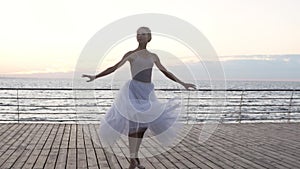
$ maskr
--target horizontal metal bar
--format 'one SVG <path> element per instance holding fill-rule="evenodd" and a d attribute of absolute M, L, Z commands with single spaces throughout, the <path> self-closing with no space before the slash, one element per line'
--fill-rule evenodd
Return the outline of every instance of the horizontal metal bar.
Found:
<path fill-rule="evenodd" d="M 198 107 L 202 107 L 202 106 L 206 107 L 217 106 L 229 107 L 240 106 L 256 106 L 260 107 L 267 106 L 289 106 L 288 103 L 284 104 L 250 104 L 252 103 L 247 104 L 239 104 L 238 102 L 235 104 L 199 104 L 189 104 L 189 106 Z M 65 105 L 33 105 L 23 104 L 19 104 L 20 107 L 39 107 L 43 108 L 52 107 L 93 107 L 98 106 L 109 107 L 112 105 L 110 104 L 101 104 L 103 105 L 95 104 L 91 105 L 81 104 L 75 104 L 69 105 L 71 104 Z M 0 104 L 0 108 L 1 106 L 6 107 L 15 107 L 19 105 L 14 104 Z M 293 104 L 293 108 L 294 107 L 300 106 L 300 104 Z M 251 102 L 253 103 L 255 102 Z"/>
<path fill-rule="evenodd" d="M 67 115 L 78 115 L 76 114 L 81 115 L 103 115 L 107 112 L 100 113 L 102 112 L 98 112 L 82 113 L 72 113 L 68 112 L 66 113 L 54 112 L 48 113 L 50 112 L 45 113 L 47 112 L 24 112 L 20 111 L 22 112 L 17 113 L 19 112 L 10 112 L 8 113 L 0 112 L 0 114 L 6 115 L 15 114 L 25 115 L 32 114 L 47 114 L 51 115 L 54 114 L 58 115 L 56 114 Z"/>
<path fill-rule="evenodd" d="M 178 89 L 172 89 L 162 88 L 160 89 L 156 89 L 154 90 L 169 91 L 190 91 L 188 92 L 197 91 L 300 91 L 300 89 L 198 89 L 194 90 Z M 49 90 L 49 91 L 54 90 L 65 91 L 80 90 L 84 91 L 89 90 L 94 90 L 98 91 L 99 90 L 107 91 L 114 90 L 112 91 L 119 90 L 119 89 L 101 88 L 0 88 L 0 90 Z"/>
<path fill-rule="evenodd" d="M 288 103 L 286 104 L 235 104 L 237 105 L 233 104 L 224 105 L 220 104 L 217 105 L 213 104 L 207 104 L 191 105 L 191 104 L 188 106 L 199 107 L 232 107 L 237 106 L 241 107 L 239 106 L 246 107 L 244 106 L 249 107 L 255 107 L 253 106 L 258 107 L 273 106 L 277 107 L 275 106 L 289 106 Z M 293 105 L 293 107 L 300 106 L 300 105 Z"/>
<path fill-rule="evenodd" d="M 71 112 L 67 112 L 63 113 L 59 112 L 50 112 L 52 113 L 46 112 L 34 112 L 20 111 L 19 115 L 36 114 L 50 114 L 48 115 L 57 114 L 67 115 L 68 114 L 73 115 L 77 114 L 90 115 L 96 114 L 97 115 L 102 115 L 106 114 L 106 111 L 104 112 L 101 111 L 97 112 L 82 113 L 76 112 L 78 113 Z M 193 115 L 198 115 L 200 116 L 204 114 L 235 114 L 239 113 L 239 111 L 235 112 L 229 112 L 222 110 L 224 111 L 219 112 L 211 111 L 190 111 L 187 113 L 184 114 Z M 268 112 L 260 111 L 243 111 L 242 114 L 279 114 L 286 114 L 289 112 L 281 111 L 277 111 L 279 110 L 273 111 L 268 110 Z M 0 114 L 6 115 L 13 114 L 18 114 L 18 112 L 0 112 Z M 294 111 L 290 111 L 290 113 L 297 114 L 299 114 L 300 116 L 300 112 L 295 110 Z"/>
<path fill-rule="evenodd" d="M 189 112 L 188 115 L 193 115 L 201 117 L 203 115 L 239 115 L 240 112 L 238 111 L 236 112 L 222 112 L 218 113 L 214 112 Z M 259 111 L 254 111 L 250 112 L 242 112 L 242 115 L 254 115 L 252 114 L 260 115 L 264 115 L 281 114 L 288 114 L 288 112 L 284 112 L 272 111 L 265 112 Z M 296 111 L 292 112 L 289 112 L 295 114 L 300 115 L 300 112 Z"/>
<path fill-rule="evenodd" d="M 48 120 L 42 119 L 26 119 L 28 118 L 24 119 L 20 118 L 19 121 L 28 121 L 28 122 L 33 121 L 37 121 L 41 122 L 39 121 L 49 122 L 47 121 L 52 122 L 50 121 L 56 122 L 71 121 L 77 122 L 80 121 L 99 121 L 101 120 L 93 119 L 78 119 L 80 120 L 76 119 L 46 119 Z M 16 120 L 4 120 L 0 119 L 0 121 L 18 121 Z"/>
<path fill-rule="evenodd" d="M 18 97 L 20 98 L 14 97 L 0 97 L 0 99 L 19 99 L 26 100 L 30 99 L 39 100 L 50 100 L 48 99 L 55 100 L 91 100 L 95 99 L 99 100 L 106 99 L 104 100 L 111 99 L 115 99 L 111 97 L 107 97 L 101 98 L 102 97 L 84 98 L 74 98 L 68 97 L 70 98 L 64 97 Z M 218 99 L 223 100 L 223 99 L 230 100 L 240 100 L 240 97 L 222 97 L 224 98 L 216 97 L 209 97 L 211 98 L 205 97 L 192 97 L 188 98 L 181 98 L 185 100 L 187 99 L 194 100 L 214 100 Z M 280 100 L 289 99 L 291 98 L 284 97 L 286 98 L 280 97 L 276 98 L 276 97 L 265 98 L 259 97 L 260 98 L 250 97 L 244 97 L 243 99 L 247 100 L 252 99 L 261 100 L 276 99 Z M 157 98 L 160 99 L 171 99 L 171 97 L 167 97 L 169 98 Z M 300 98 L 293 98 L 293 100 L 295 100 L 300 99 Z"/>
<path fill-rule="evenodd" d="M 1 106 L 6 107 L 15 107 L 19 106 L 20 107 L 29 107 L 44 108 L 54 108 L 52 107 L 56 108 L 55 107 L 59 108 L 64 107 L 68 108 L 73 107 L 95 107 L 100 105 L 74 105 L 76 104 L 72 105 L 21 105 L 23 104 L 17 105 L 10 104 L 6 104 L 4 105 L 0 105 L 1 108 Z M 111 105 L 102 105 L 100 106 L 102 107 L 111 107 Z"/>
<path fill-rule="evenodd" d="M 225 104 L 227 105 L 219 104 L 199 104 L 195 105 L 193 104 L 189 104 L 189 106 L 194 107 L 233 107 L 237 106 L 248 107 L 263 107 L 267 106 L 271 107 L 282 106 L 289 106 L 287 102 L 287 104 L 240 104 L 236 103 L 238 104 Z M 111 105 L 75 105 L 77 104 L 71 105 L 23 105 L 21 104 L 18 106 L 23 107 L 28 107 L 45 108 L 55 108 L 55 107 L 59 108 L 64 107 L 68 108 L 73 107 L 94 107 L 98 106 L 105 107 L 111 107 Z M 1 108 L 1 106 L 6 107 L 15 107 L 19 105 L 9 104 L 2 104 L 4 105 L 0 105 Z M 300 106 L 300 105 L 296 104 L 293 104 L 293 108 L 294 107 Z"/>
<path fill-rule="evenodd" d="M 239 121 L 243 122 L 252 121 L 250 122 L 258 121 L 256 122 L 267 121 L 272 121 L 276 122 L 281 121 L 287 121 L 288 119 L 289 118 L 264 118 L 264 119 L 246 118 L 234 119 L 236 118 L 226 119 L 211 118 L 207 119 L 209 118 L 205 118 L 201 119 L 195 119 L 196 122 L 202 122 L 213 121 L 230 122 L 234 122 L 238 123 Z M 300 120 L 297 118 L 293 119 L 289 119 L 291 120 Z"/>

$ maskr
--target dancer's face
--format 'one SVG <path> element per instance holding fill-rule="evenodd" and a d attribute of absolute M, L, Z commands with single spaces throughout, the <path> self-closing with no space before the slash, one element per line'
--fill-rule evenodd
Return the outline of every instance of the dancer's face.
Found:
<path fill-rule="evenodd" d="M 138 29 L 137 32 L 137 37 L 136 37 L 138 42 L 141 43 L 147 43 L 151 40 L 150 38 L 150 34 L 146 29 L 140 28 L 142 29 Z"/>

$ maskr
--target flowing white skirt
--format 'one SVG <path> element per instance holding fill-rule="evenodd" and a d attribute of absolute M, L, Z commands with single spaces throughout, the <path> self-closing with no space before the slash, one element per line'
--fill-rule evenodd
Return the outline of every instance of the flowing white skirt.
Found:
<path fill-rule="evenodd" d="M 154 87 L 153 83 L 146 83 L 134 80 L 130 80 L 122 87 L 117 95 L 111 108 L 109 109 L 104 118 L 101 119 L 100 128 L 100 138 L 104 146 L 110 146 L 114 144 L 122 135 L 127 135 L 131 133 L 135 133 L 148 128 L 156 139 L 164 145 L 170 145 L 176 137 L 180 130 L 181 126 L 179 122 L 179 115 L 182 110 L 180 104 L 179 99 L 170 99 L 165 103 L 160 102 L 157 98 L 154 91 Z"/>

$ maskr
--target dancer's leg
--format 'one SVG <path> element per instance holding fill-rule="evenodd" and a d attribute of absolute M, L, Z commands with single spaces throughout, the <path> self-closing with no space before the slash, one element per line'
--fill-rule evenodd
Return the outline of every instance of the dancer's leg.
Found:
<path fill-rule="evenodd" d="M 136 142 L 137 138 L 136 140 L 137 135 L 136 133 L 132 133 L 128 135 L 129 137 L 128 136 L 129 145 L 130 161 L 129 169 L 133 169 L 138 165 L 136 161 L 134 161 L 134 160 L 136 156 L 136 151 L 135 153 L 136 147 L 137 142 L 136 144 Z"/>
<path fill-rule="evenodd" d="M 137 167 L 141 169 L 144 168 L 144 167 L 140 165 L 140 162 L 138 158 L 138 153 L 142 139 L 146 130 L 145 128 L 134 133 L 129 134 L 129 144 L 130 160 L 130 164 L 129 169 Z"/>
<path fill-rule="evenodd" d="M 140 164 L 140 159 L 139 161 L 138 154 L 139 150 L 142 140 L 147 129 L 143 129 L 141 132 L 137 133 L 137 137 L 140 139 L 137 139 L 137 144 L 136 149 L 137 147 L 136 151 L 137 153 L 136 154 L 136 158 L 135 159 L 137 160 L 138 164 L 137 168 L 138 167 L 140 169 L 144 169 L 145 167 Z"/>

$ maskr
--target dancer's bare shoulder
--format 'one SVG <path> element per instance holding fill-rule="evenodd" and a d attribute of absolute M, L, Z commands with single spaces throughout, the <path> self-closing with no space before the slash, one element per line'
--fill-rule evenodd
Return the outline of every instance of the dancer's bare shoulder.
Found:
<path fill-rule="evenodd" d="M 159 62 L 160 61 L 158 55 L 154 53 L 151 53 L 150 51 L 150 56 L 152 57 L 154 62 Z"/>
<path fill-rule="evenodd" d="M 135 51 L 130 51 L 126 53 L 123 57 L 124 60 L 129 60 L 129 62 L 132 58 L 133 54 Z"/>

